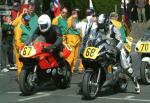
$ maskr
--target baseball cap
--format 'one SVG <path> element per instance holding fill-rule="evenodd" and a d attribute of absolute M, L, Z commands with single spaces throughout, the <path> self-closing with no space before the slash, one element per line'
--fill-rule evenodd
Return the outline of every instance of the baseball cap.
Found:
<path fill-rule="evenodd" d="M 26 21 L 30 21 L 31 17 L 29 14 L 26 13 L 22 15 L 22 18 Z"/>

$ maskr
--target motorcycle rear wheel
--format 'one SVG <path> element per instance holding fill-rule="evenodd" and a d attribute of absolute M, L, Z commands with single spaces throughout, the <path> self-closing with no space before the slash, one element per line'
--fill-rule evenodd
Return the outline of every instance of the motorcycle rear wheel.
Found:
<path fill-rule="evenodd" d="M 58 77 L 55 82 L 55 83 L 58 88 L 65 89 L 69 87 L 70 87 L 72 75 L 71 70 L 71 68 L 68 62 L 66 60 L 65 63 L 65 68 L 66 68 L 64 72 L 64 75 L 62 76 L 58 76 Z"/>
<path fill-rule="evenodd" d="M 127 89 L 128 84 L 128 80 L 127 79 L 123 79 L 119 78 L 121 79 L 117 81 L 117 82 L 113 87 L 114 92 L 125 92 Z"/>
<path fill-rule="evenodd" d="M 23 67 L 20 75 L 19 81 L 19 85 L 20 91 L 21 91 L 23 95 L 30 95 L 34 93 L 35 89 L 35 84 L 32 82 L 33 72 L 28 70 L 26 67 Z"/>

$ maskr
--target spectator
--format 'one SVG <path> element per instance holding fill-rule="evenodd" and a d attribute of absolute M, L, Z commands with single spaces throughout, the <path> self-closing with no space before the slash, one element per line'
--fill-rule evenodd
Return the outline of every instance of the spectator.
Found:
<path fill-rule="evenodd" d="M 67 44 L 68 44 L 72 47 L 72 51 L 70 55 L 67 59 L 67 60 L 71 67 L 71 71 L 73 74 L 77 60 L 79 49 L 81 37 L 80 34 L 81 33 L 80 29 L 78 29 L 77 30 L 76 25 L 79 21 L 78 20 L 78 10 L 80 9 L 75 9 L 72 11 L 72 15 L 68 18 L 68 26 L 67 31 L 68 29 L 68 34 L 66 35 L 67 41 L 66 40 Z M 83 67 L 81 63 L 78 68 L 80 70 L 78 70 L 80 74 L 83 70 Z"/>
<path fill-rule="evenodd" d="M 130 21 L 133 21 L 134 20 L 133 16 L 134 18 L 134 14 L 135 4 L 134 0 L 129 0 L 129 3 L 127 5 L 127 13 Z"/>
<path fill-rule="evenodd" d="M 6 35 L 4 35 L 6 31 L 2 28 L 2 38 L 1 42 L 2 40 L 1 45 L 1 58 L 3 58 L 3 60 L 1 60 L 1 70 L 2 68 L 1 72 L 8 72 L 9 70 L 6 65 L 6 56 L 7 58 L 6 49 Z M 5 23 L 6 19 L 6 18 L 4 15 L 2 19 L 3 19 L 2 22 L 3 20 L 2 27 L 4 23 Z"/>
<path fill-rule="evenodd" d="M 19 3 L 18 2 L 14 2 L 13 5 L 13 7 L 11 11 L 11 15 L 13 20 L 15 20 L 18 14 L 19 7 Z"/>
<path fill-rule="evenodd" d="M 146 22 L 145 9 L 146 4 L 146 0 L 136 0 L 135 5 L 136 3 L 138 15 L 138 21 L 141 22 L 142 22 L 142 18 L 143 18 L 143 22 Z"/>
<path fill-rule="evenodd" d="M 18 10 L 20 11 L 24 11 L 22 12 L 21 13 L 13 22 L 12 25 L 15 26 L 22 21 L 22 16 L 24 13 L 28 13 L 31 17 L 30 25 L 32 26 L 34 32 L 35 30 L 38 26 L 37 21 L 38 17 L 35 13 L 35 4 L 31 2 L 29 2 L 26 9 L 26 7 L 21 7 L 22 10 Z M 35 23 L 35 24 L 34 25 L 34 23 Z"/>
<path fill-rule="evenodd" d="M 28 13 L 31 17 L 31 19 L 29 23 L 30 31 L 29 30 L 25 30 L 27 35 L 23 38 L 21 38 L 25 40 L 24 41 L 28 38 L 32 38 L 32 37 L 35 33 L 38 27 L 37 21 L 38 19 L 38 17 L 35 13 L 35 7 L 34 3 L 30 2 L 28 5 L 28 8 L 23 10 L 25 11 L 18 17 L 13 21 L 12 25 L 15 26 L 20 23 L 22 22 L 22 16 L 24 13 Z M 27 29 L 25 28 L 21 27 L 23 28 L 21 29 Z"/>
<path fill-rule="evenodd" d="M 38 17 L 35 12 L 35 4 L 32 2 L 31 1 L 28 5 L 27 13 L 31 16 L 31 19 L 29 23 L 30 29 L 30 31 L 29 36 L 32 37 L 35 33 L 38 27 L 38 22 L 37 24 Z"/>
<path fill-rule="evenodd" d="M 82 39 L 83 40 L 82 43 L 83 41 L 81 48 L 81 50 L 80 54 L 83 54 L 84 48 L 85 50 L 86 43 L 88 39 L 88 38 L 92 38 L 96 33 L 98 26 L 96 22 L 96 17 L 94 15 L 94 11 L 91 9 L 87 9 L 86 12 L 86 17 L 83 21 L 79 22 L 76 26 L 78 26 L 76 27 L 81 29 Z"/>
<path fill-rule="evenodd" d="M 22 62 L 20 62 L 19 57 L 19 52 L 20 46 L 21 48 L 24 44 L 24 42 L 22 40 L 23 35 L 29 35 L 27 34 L 26 34 L 26 30 L 29 30 L 30 29 L 29 24 L 31 18 L 30 15 L 29 15 L 26 13 L 22 15 L 22 21 L 15 27 L 14 32 L 14 42 L 15 46 L 16 60 L 17 68 L 18 76 L 18 80 L 21 72 L 21 70 L 23 66 Z M 25 29 L 22 29 L 23 26 Z"/>
<path fill-rule="evenodd" d="M 54 2 L 51 2 L 50 4 L 50 8 L 46 11 L 45 12 L 46 14 L 50 16 L 50 17 L 52 21 L 55 16 L 54 15 Z"/>
<path fill-rule="evenodd" d="M 128 5 L 130 1 L 128 0 L 121 0 L 121 14 L 123 19 L 125 9 L 127 10 L 128 9 L 127 6 L 128 8 L 127 4 Z M 126 8 L 124 8 L 125 6 Z"/>
<path fill-rule="evenodd" d="M 67 20 L 67 14 L 68 12 L 67 7 L 66 9 L 65 7 L 61 9 L 61 14 L 53 19 L 52 22 L 52 24 L 58 26 L 58 27 L 59 28 L 61 35 L 62 33 L 63 39 L 64 44 L 66 41 L 67 27 L 68 27 Z"/>
<path fill-rule="evenodd" d="M 6 16 L 5 18 L 4 16 L 4 23 L 2 25 L 2 59 L 3 57 L 2 64 L 2 68 L 3 68 L 2 72 L 6 72 L 10 70 L 7 69 L 16 69 L 14 68 L 13 53 L 13 27 L 9 24 L 11 23 L 11 19 L 10 16 Z M 6 67 L 7 62 L 6 64 L 7 59 L 8 57 L 8 64 Z"/>
<path fill-rule="evenodd" d="M 148 0 L 148 4 L 149 12 L 149 20 L 150 18 L 150 0 Z"/>

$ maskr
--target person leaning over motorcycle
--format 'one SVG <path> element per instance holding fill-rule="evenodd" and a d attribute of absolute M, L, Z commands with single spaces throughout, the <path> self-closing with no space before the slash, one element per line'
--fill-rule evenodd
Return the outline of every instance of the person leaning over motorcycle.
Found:
<path fill-rule="evenodd" d="M 110 33 L 110 37 L 114 38 L 116 41 L 116 49 L 118 49 L 120 56 L 121 65 L 125 71 L 126 73 L 131 79 L 135 85 L 135 89 L 137 93 L 140 93 L 140 86 L 138 82 L 137 77 L 136 77 L 132 67 L 131 67 L 130 63 L 126 62 L 127 61 L 125 55 L 124 56 L 122 52 L 121 51 L 121 50 L 123 47 L 124 43 L 126 43 L 126 36 L 125 29 L 121 22 L 119 21 L 118 20 L 118 14 L 114 12 L 113 11 L 110 15 L 110 21 L 111 23 L 109 27 L 110 27 L 109 29 Z"/>
<path fill-rule="evenodd" d="M 46 43 L 48 43 L 52 44 L 52 45 L 45 48 L 43 48 L 42 52 L 44 52 L 48 53 L 52 51 L 53 54 L 59 65 L 62 69 L 62 72 L 60 73 L 63 73 L 65 61 L 63 55 L 63 47 L 62 40 L 63 42 L 62 35 L 63 34 L 60 34 L 57 26 L 51 25 L 51 21 L 50 17 L 46 14 L 44 14 L 40 16 L 38 20 L 38 25 L 39 27 L 38 34 L 43 36 L 45 39 Z"/>
<path fill-rule="evenodd" d="M 21 70 L 23 65 L 22 62 L 19 61 L 19 50 L 24 44 L 24 43 L 21 38 L 22 38 L 23 35 L 26 35 L 26 31 L 23 30 L 25 29 L 20 28 L 23 26 L 27 29 L 29 30 L 30 29 L 29 26 L 29 22 L 31 17 L 29 17 L 31 16 L 26 13 L 22 15 L 22 21 L 18 24 L 17 25 L 14 29 L 14 41 L 16 53 L 16 62 L 17 66 L 18 78 L 18 80 L 21 72 Z"/>

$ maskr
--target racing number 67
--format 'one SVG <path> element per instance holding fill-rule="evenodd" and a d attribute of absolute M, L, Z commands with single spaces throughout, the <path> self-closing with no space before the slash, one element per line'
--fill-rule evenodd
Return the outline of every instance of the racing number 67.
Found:
<path fill-rule="evenodd" d="M 23 55 L 29 55 L 31 51 L 32 47 L 25 47 L 23 51 Z"/>

